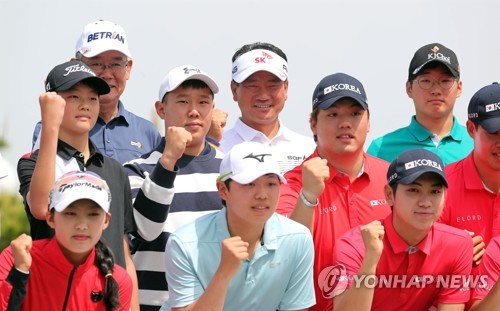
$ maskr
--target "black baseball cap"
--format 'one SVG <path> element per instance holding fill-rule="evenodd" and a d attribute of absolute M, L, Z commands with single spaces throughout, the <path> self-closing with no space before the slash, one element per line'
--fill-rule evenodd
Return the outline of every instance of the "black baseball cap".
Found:
<path fill-rule="evenodd" d="M 339 100 L 345 97 L 351 98 L 358 102 L 364 110 L 368 110 L 368 105 L 366 93 L 362 84 L 359 80 L 344 73 L 334 73 L 336 74 L 329 75 L 323 78 L 315 88 L 312 99 L 313 110 L 319 107 L 320 109 L 325 110 L 329 108 Z"/>
<path fill-rule="evenodd" d="M 70 89 L 79 82 L 86 81 L 95 88 L 96 92 L 100 95 L 106 94 L 110 92 L 110 88 L 106 81 L 100 78 L 84 63 L 78 60 L 72 60 L 74 61 L 69 61 L 62 64 L 58 65 L 51 70 L 48 75 L 45 82 L 45 89 L 47 92 L 56 91 L 65 91 Z"/>
<path fill-rule="evenodd" d="M 468 119 L 474 123 L 479 124 L 489 133 L 495 133 L 500 130 L 500 84 L 494 82 L 493 84 L 483 87 L 473 95 L 469 103 L 468 110 Z"/>
<path fill-rule="evenodd" d="M 432 152 L 421 148 L 416 148 L 414 149 L 410 149 L 399 154 L 390 164 L 387 174 L 388 185 L 401 184 L 407 185 L 412 183 L 422 175 L 429 172 L 435 174 L 441 178 L 445 186 L 448 187 L 444 171 L 444 165 L 439 156 Z"/>
<path fill-rule="evenodd" d="M 451 50 L 439 43 L 431 43 L 420 48 L 416 51 L 410 63 L 409 70 L 408 80 L 410 81 L 414 79 L 425 66 L 432 62 L 440 62 L 446 66 L 450 71 L 450 72 L 457 80 L 460 76 L 460 68 L 458 60 L 456 54 Z"/>

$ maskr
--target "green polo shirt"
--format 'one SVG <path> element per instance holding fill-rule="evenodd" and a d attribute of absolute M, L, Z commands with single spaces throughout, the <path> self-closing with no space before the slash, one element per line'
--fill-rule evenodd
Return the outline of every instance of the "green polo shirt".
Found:
<path fill-rule="evenodd" d="M 455 117 L 453 119 L 453 125 L 449 134 L 441 139 L 437 146 L 435 144 L 432 139 L 432 133 L 419 124 L 413 115 L 410 125 L 399 129 L 373 140 L 368 149 L 367 153 L 385 160 L 391 162 L 402 152 L 414 148 L 422 148 L 434 152 L 441 158 L 445 165 L 462 159 L 468 155 L 473 149 L 473 140 L 468 134 L 465 126 L 459 124 Z"/>

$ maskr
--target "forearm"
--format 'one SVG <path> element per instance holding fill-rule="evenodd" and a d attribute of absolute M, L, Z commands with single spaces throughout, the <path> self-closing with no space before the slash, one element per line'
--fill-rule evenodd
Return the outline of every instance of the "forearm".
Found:
<path fill-rule="evenodd" d="M 41 143 L 34 171 L 31 179 L 29 192 L 27 196 L 28 205 L 33 216 L 38 219 L 44 220 L 48 209 L 49 195 L 51 189 L 55 181 L 56 158 L 59 129 L 53 129 L 49 127 L 43 127 L 41 134 Z"/>
<path fill-rule="evenodd" d="M 352 280 L 351 288 L 335 298 L 334 303 L 334 311 L 345 310 L 358 310 L 362 311 L 371 309 L 374 293 L 374 286 L 367 286 L 375 281 L 374 277 L 376 272 L 377 262 L 367 259 L 368 255 L 364 260 L 357 275 L 360 281 Z"/>
<path fill-rule="evenodd" d="M 478 301 L 476 300 L 473 305 L 473 307 L 469 310 L 474 311 L 493 310 L 499 306 L 500 304 L 500 281 L 497 281 L 495 285 L 485 297 L 483 300 Z"/>
<path fill-rule="evenodd" d="M 173 311 L 177 310 L 194 311 L 202 310 L 205 311 L 219 311 L 223 309 L 228 287 L 231 280 L 231 277 L 222 273 L 218 270 L 214 275 L 203 294 L 195 301 L 189 305 L 183 308 L 172 308 Z"/>
<path fill-rule="evenodd" d="M 313 207 L 307 206 L 299 196 L 297 200 L 296 204 L 290 216 L 290 219 L 302 224 L 308 228 L 313 232 L 313 227 L 314 213 L 315 207 Z M 313 201 L 316 202 L 316 200 Z"/>

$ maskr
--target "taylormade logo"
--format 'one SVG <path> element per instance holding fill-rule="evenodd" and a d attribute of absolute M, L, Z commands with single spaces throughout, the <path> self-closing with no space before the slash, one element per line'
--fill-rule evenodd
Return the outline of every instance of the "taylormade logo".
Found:
<path fill-rule="evenodd" d="M 66 73 L 62 76 L 67 76 L 72 73 L 77 72 L 86 72 L 92 75 L 92 76 L 96 76 L 94 72 L 85 66 L 81 65 L 73 65 L 65 68 Z"/>
<path fill-rule="evenodd" d="M 357 93 L 361 95 L 361 93 L 358 87 L 346 83 L 343 83 L 339 84 L 335 84 L 324 88 L 324 95 L 326 95 L 332 92 L 342 90 L 346 90 L 351 91 Z"/>
<path fill-rule="evenodd" d="M 422 166 L 427 166 L 435 168 L 441 171 L 443 171 L 441 165 L 438 163 L 434 161 L 427 159 L 419 159 L 417 160 L 405 163 L 405 169 L 407 170 Z"/>
<path fill-rule="evenodd" d="M 58 190 L 59 192 L 63 192 L 68 189 L 71 189 L 75 187 L 86 187 L 96 189 L 100 191 L 104 190 L 99 186 L 93 184 L 89 182 L 73 182 L 73 183 L 61 185 L 59 189 Z"/>

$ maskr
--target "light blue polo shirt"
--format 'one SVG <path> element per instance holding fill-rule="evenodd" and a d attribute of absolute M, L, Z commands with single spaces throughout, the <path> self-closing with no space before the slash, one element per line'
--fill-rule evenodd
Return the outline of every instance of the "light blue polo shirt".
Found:
<path fill-rule="evenodd" d="M 264 229 L 263 244 L 257 248 L 252 259 L 243 262 L 238 273 L 234 276 L 229 285 L 223 310 L 257 310 L 261 311 L 288 310 L 295 310 L 307 308 L 315 304 L 313 277 L 313 262 L 314 252 L 312 238 L 310 232 L 306 227 L 278 214 L 273 214 L 266 223 Z M 168 240 L 165 253 L 166 273 L 169 289 L 169 299 L 163 305 L 161 310 L 168 310 L 172 307 L 181 307 L 191 304 L 203 294 L 219 265 L 221 258 L 221 242 L 230 237 L 226 220 L 226 207 L 219 211 L 199 218 L 175 231 Z"/>
<path fill-rule="evenodd" d="M 465 158 L 472 150 L 474 146 L 474 142 L 469 135 L 465 126 L 459 124 L 456 118 L 453 116 L 453 125 L 449 134 L 441 139 L 437 145 L 433 142 L 432 138 L 433 134 L 417 122 L 414 115 L 408 127 L 404 127 L 373 140 L 368 149 L 367 153 L 385 160 L 391 162 L 402 152 L 414 148 L 422 148 L 435 153 L 441 158 L 445 165 Z"/>

